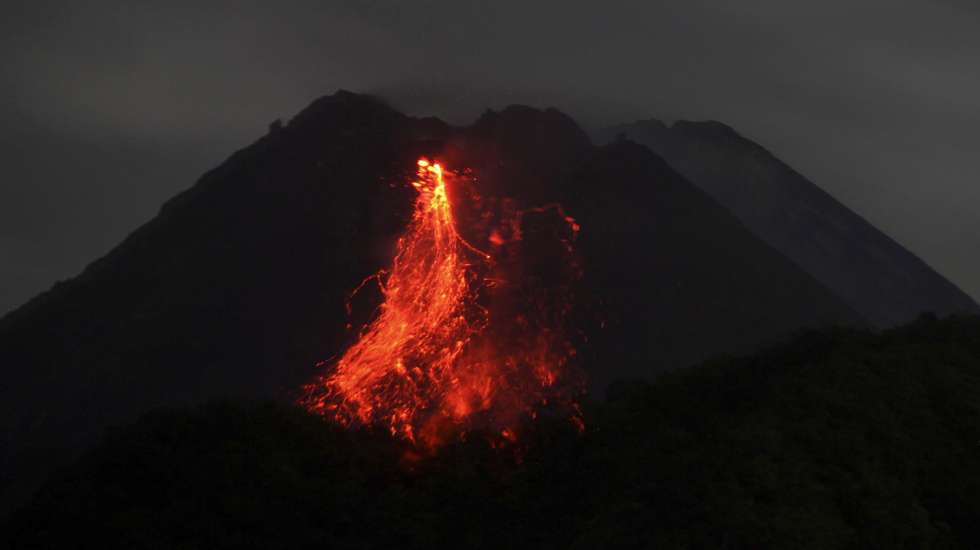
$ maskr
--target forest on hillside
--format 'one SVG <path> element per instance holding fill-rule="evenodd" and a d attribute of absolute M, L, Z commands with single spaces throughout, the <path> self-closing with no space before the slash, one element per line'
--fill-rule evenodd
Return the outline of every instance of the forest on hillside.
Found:
<path fill-rule="evenodd" d="M 587 429 L 581 435 L 559 418 L 541 419 L 512 450 L 492 449 L 478 433 L 429 457 L 412 458 L 408 449 L 381 434 L 341 429 L 297 408 L 275 403 L 222 402 L 191 409 L 157 410 L 132 425 L 117 428 L 79 460 L 53 477 L 28 505 L 6 518 L 3 531 L 10 547 L 245 548 L 603 548 L 616 547 L 687 548 L 980 548 L 980 317 L 952 317 L 941 321 L 926 315 L 912 324 L 880 333 L 855 329 L 830 329 L 804 333 L 783 344 L 751 356 L 721 358 L 659 376 L 654 382 L 622 381 L 613 384 L 606 399 L 583 403 Z"/>

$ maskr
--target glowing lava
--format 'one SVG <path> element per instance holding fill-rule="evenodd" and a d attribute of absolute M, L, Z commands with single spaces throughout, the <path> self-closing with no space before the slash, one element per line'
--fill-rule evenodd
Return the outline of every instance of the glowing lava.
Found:
<path fill-rule="evenodd" d="M 419 160 L 418 179 L 411 184 L 419 191 L 411 222 L 399 240 L 391 269 L 376 276 L 384 300 L 375 319 L 363 329 L 358 340 L 343 354 L 330 374 L 308 387 L 303 405 L 347 425 L 383 426 L 393 435 L 431 449 L 476 427 L 499 435 L 500 441 L 514 441 L 522 420 L 536 416 L 539 408 L 568 402 L 574 422 L 581 423 L 571 397 L 578 389 L 577 385 L 562 386 L 566 365 L 576 352 L 556 327 L 541 326 L 534 316 L 515 311 L 496 311 L 493 306 L 517 301 L 497 288 L 509 286 L 490 255 L 468 244 L 458 233 L 446 180 L 463 183 L 463 178 L 444 172 L 440 164 Z M 507 242 L 496 229 L 487 238 L 496 251 L 504 251 Z"/>

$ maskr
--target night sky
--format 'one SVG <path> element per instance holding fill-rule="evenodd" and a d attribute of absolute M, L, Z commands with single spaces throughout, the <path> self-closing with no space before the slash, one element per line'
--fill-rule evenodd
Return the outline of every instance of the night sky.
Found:
<path fill-rule="evenodd" d="M 341 88 L 379 95 L 406 112 L 470 123 L 485 109 L 515 103 L 559 107 L 590 128 L 648 118 L 721 120 L 768 149 L 918 255 L 974 297 L 980 299 L 980 189 L 976 154 L 980 141 L 980 4 L 968 1 L 924 2 L 652 2 L 327 2 L 280 3 L 239 2 L 183 7 L 172 1 L 148 8 L 131 3 L 7 2 L 0 17 L 0 67 L 3 181 L 0 185 L 0 313 L 12 309 L 57 280 L 71 277 L 156 213 L 160 204 L 232 153 L 261 136 L 274 118 L 288 119 L 314 99 Z"/>

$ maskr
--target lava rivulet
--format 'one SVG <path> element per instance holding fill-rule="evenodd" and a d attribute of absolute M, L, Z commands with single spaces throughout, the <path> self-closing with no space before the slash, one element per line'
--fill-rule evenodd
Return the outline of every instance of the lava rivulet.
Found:
<path fill-rule="evenodd" d="M 534 417 L 540 407 L 569 402 L 574 422 L 581 424 L 571 396 L 579 387 L 563 383 L 575 351 L 558 326 L 562 322 L 547 320 L 564 314 L 567 304 L 558 304 L 555 314 L 541 316 L 508 306 L 524 298 L 505 297 L 522 288 L 514 271 L 507 272 L 493 256 L 469 244 L 458 232 L 449 193 L 466 179 L 444 171 L 440 164 L 419 160 L 417 178 L 412 184 L 418 192 L 411 222 L 398 241 L 392 268 L 377 275 L 383 299 L 376 317 L 361 332 L 357 341 L 340 357 L 329 374 L 307 387 L 303 405 L 347 425 L 381 426 L 393 435 L 432 450 L 448 439 L 478 428 L 497 434 L 501 441 L 513 441 L 523 419 Z M 495 252 L 505 252 L 507 243 L 496 229 L 486 239 Z M 535 310 L 550 309 L 547 305 L 533 304 Z"/>

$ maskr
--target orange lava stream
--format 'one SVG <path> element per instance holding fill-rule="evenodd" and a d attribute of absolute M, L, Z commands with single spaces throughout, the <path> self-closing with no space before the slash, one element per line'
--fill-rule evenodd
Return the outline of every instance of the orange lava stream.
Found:
<path fill-rule="evenodd" d="M 440 164 L 418 161 L 418 179 L 412 183 L 419 193 L 411 222 L 397 244 L 396 255 L 386 277 L 378 276 L 383 298 L 377 317 L 363 330 L 357 342 L 344 353 L 328 376 L 307 387 L 304 406 L 347 425 L 384 426 L 392 435 L 430 449 L 441 445 L 450 434 L 464 432 L 480 414 L 484 424 L 509 441 L 515 440 L 515 424 L 520 413 L 534 415 L 533 405 L 548 402 L 547 388 L 553 384 L 569 354 L 552 357 L 548 341 L 535 342 L 536 348 L 500 353 L 484 340 L 475 340 L 488 327 L 489 312 L 478 303 L 479 293 L 487 284 L 475 268 L 490 266 L 491 256 L 467 244 L 457 232 L 445 175 Z M 496 245 L 500 237 L 494 234 L 489 241 Z"/>

